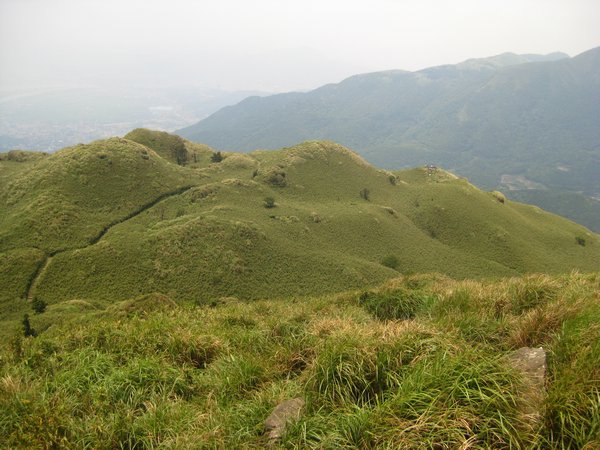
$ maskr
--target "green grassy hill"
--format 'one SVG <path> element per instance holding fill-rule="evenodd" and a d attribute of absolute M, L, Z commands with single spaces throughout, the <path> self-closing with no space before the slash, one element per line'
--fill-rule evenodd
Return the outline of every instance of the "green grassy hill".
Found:
<path fill-rule="evenodd" d="M 9 326 L 10 338 L 0 341 L 0 448 L 264 448 L 270 445 L 263 424 L 275 406 L 283 400 L 299 397 L 307 401 L 303 413 L 273 448 L 570 448 L 591 449 L 600 447 L 600 412 L 598 408 L 600 380 L 599 275 L 572 274 L 558 277 L 532 276 L 494 281 L 454 281 L 441 276 L 413 276 L 394 279 L 375 290 L 309 298 L 245 301 L 232 299 L 201 306 L 155 294 L 113 303 L 109 308 L 96 309 L 85 301 L 66 301 L 50 305 L 45 313 L 30 318 L 39 336 L 24 338 L 17 326 Z M 525 378 L 510 364 L 510 352 L 522 346 L 542 347 L 549 353 L 545 396 L 536 401 Z M 529 415 L 531 403 L 540 414 Z"/>
<path fill-rule="evenodd" d="M 497 277 L 532 272 L 597 271 L 600 267 L 600 238 L 585 228 L 541 210 L 504 199 L 500 194 L 485 193 L 442 169 L 420 168 L 393 173 L 376 169 L 344 147 L 328 142 L 309 142 L 277 151 L 258 151 L 248 155 L 227 153 L 221 162 L 211 162 L 212 150 L 184 141 L 186 152 L 200 155 L 194 164 L 179 165 L 164 148 L 165 159 L 152 149 L 128 139 L 116 138 L 62 150 L 49 156 L 21 161 L 1 161 L 0 228 L 1 313 L 16 318 L 30 307 L 27 302 L 37 297 L 51 304 L 68 300 L 83 300 L 101 304 L 154 292 L 162 292 L 174 298 L 206 302 L 220 297 L 265 298 L 324 293 L 376 284 L 402 273 L 440 272 L 455 277 Z M 165 134 L 138 130 L 133 135 L 154 135 L 148 145 L 165 140 Z M 269 197 L 274 207 L 265 207 Z"/>
<path fill-rule="evenodd" d="M 552 211 L 557 214 L 570 219 L 578 223 L 585 224 L 591 230 L 596 232 L 600 231 L 600 198 L 591 198 L 580 193 L 553 189 L 528 189 L 524 190 L 510 190 L 506 191 L 508 197 L 514 200 L 530 204 L 534 204 L 548 211 Z"/>
<path fill-rule="evenodd" d="M 498 192 L 485 192 L 440 168 L 422 167 L 393 173 L 375 168 L 353 152 L 335 143 L 314 141 L 275 151 L 218 154 L 208 147 L 150 130 L 134 130 L 127 139 L 115 138 L 61 150 L 55 154 L 15 153 L 0 156 L 0 448 L 190 448 L 264 448 L 269 443 L 262 423 L 279 401 L 301 396 L 307 403 L 303 414 L 277 445 L 286 448 L 373 448 L 489 447 L 596 448 L 599 438 L 598 275 L 600 267 L 600 237 L 581 226 L 536 208 L 511 201 Z M 543 346 L 549 353 L 547 395 L 539 401 L 540 416 L 529 417 L 528 381 L 508 363 L 511 351 L 523 346 Z M 557 273 L 514 278 L 528 272 Z"/>
<path fill-rule="evenodd" d="M 356 75 L 336 84 L 327 85 L 310 92 L 248 98 L 237 105 L 224 108 L 195 125 L 178 131 L 181 136 L 219 148 L 248 151 L 258 148 L 278 148 L 308 139 L 329 139 L 355 149 L 372 163 L 387 168 L 400 168 L 433 163 L 465 176 L 484 189 L 508 189 L 502 182 L 503 176 L 518 176 L 549 189 L 570 193 L 582 193 L 589 198 L 599 195 L 600 139 L 600 47 L 571 58 L 552 56 L 546 59 L 507 54 L 496 57 L 425 69 L 417 72 L 393 71 Z M 562 207 L 560 197 L 542 202 L 538 205 L 558 213 L 565 211 L 570 217 L 599 232 L 597 216 L 589 221 L 585 203 L 579 202 L 574 213 Z"/>

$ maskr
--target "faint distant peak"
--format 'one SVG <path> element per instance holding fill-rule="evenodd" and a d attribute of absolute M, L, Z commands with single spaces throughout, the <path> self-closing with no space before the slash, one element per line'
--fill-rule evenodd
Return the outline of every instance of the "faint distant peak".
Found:
<path fill-rule="evenodd" d="M 374 72 L 370 72 L 358 74 L 349 77 L 344 80 L 344 82 L 353 81 L 376 80 L 383 80 L 381 81 L 391 80 L 398 76 L 406 75 L 412 72 L 404 70 L 396 69 L 392 69 L 388 70 Z"/>
<path fill-rule="evenodd" d="M 508 52 L 485 58 L 477 58 L 469 59 L 461 63 L 457 64 L 457 68 L 472 70 L 492 69 L 533 62 L 543 62 L 554 61 L 569 58 L 568 54 L 560 52 L 555 52 L 544 55 L 536 54 L 517 54 Z"/>
<path fill-rule="evenodd" d="M 592 59 L 596 60 L 600 58 L 600 47 L 596 47 L 591 49 L 577 55 L 572 59 L 578 60 L 587 59 Z"/>
<path fill-rule="evenodd" d="M 392 82 L 401 77 L 414 74 L 421 79 L 442 78 L 449 76 L 459 76 L 464 71 L 494 71 L 499 69 L 505 67 L 535 62 L 550 62 L 571 58 L 568 54 L 561 52 L 555 52 L 544 55 L 538 54 L 516 54 L 511 52 L 502 53 L 502 54 L 481 58 L 473 58 L 457 64 L 448 64 L 430 67 L 413 72 L 409 71 L 396 69 L 358 74 L 348 77 L 341 82 L 323 86 L 317 89 L 327 88 L 328 89 L 343 86 L 368 83 L 383 83 Z M 594 53 L 595 49 L 600 56 L 600 47 L 581 54 L 583 56 Z"/>

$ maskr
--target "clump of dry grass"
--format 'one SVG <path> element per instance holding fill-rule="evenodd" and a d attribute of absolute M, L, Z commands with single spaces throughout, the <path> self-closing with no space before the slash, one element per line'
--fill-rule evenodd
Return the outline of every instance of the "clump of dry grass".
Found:
<path fill-rule="evenodd" d="M 0 352 L 0 446 L 10 448 L 29 446 L 158 447 L 204 445 L 217 448 L 264 447 L 268 443 L 261 426 L 275 405 L 283 400 L 300 396 L 307 400 L 305 415 L 288 429 L 281 446 L 311 448 L 520 448 L 536 446 L 552 448 L 594 448 L 598 442 L 600 385 L 600 276 L 576 274 L 558 277 L 536 276 L 489 281 L 458 281 L 438 276 L 409 276 L 391 280 L 373 293 L 408 292 L 427 298 L 411 319 L 378 318 L 359 302 L 360 291 L 317 297 L 246 302 L 235 299 L 201 305 L 182 303 L 173 308 L 146 308 L 130 311 L 131 301 L 102 312 L 87 312 L 78 319 L 48 329 L 35 338 L 20 339 Z M 505 360 L 511 349 L 524 345 L 543 345 L 548 353 L 547 394 L 540 409 L 540 420 L 530 427 L 523 424 L 523 393 L 527 385 Z"/>

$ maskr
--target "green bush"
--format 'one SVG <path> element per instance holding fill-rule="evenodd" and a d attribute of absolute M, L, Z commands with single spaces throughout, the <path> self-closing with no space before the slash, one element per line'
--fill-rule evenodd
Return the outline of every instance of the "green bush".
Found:
<path fill-rule="evenodd" d="M 280 187 L 284 187 L 287 185 L 286 172 L 280 168 L 276 167 L 266 172 L 263 178 L 265 182 L 274 186 Z"/>
<path fill-rule="evenodd" d="M 264 207 L 270 209 L 270 208 L 274 208 L 276 206 L 275 201 L 273 197 L 266 197 L 264 200 Z"/>
<path fill-rule="evenodd" d="M 31 305 L 33 310 L 36 314 L 40 314 L 46 311 L 47 303 L 39 297 L 35 297 L 33 300 Z"/>
<path fill-rule="evenodd" d="M 211 156 L 211 162 L 216 163 L 218 163 L 222 161 L 223 159 L 222 153 L 219 151 L 215 152 L 213 152 Z"/>
<path fill-rule="evenodd" d="M 399 262 L 398 258 L 394 255 L 387 255 L 381 260 L 381 264 L 386 267 L 396 270 L 399 266 Z"/>
<path fill-rule="evenodd" d="M 368 188 L 363 188 L 359 193 L 360 197 L 367 201 L 370 201 L 370 192 Z"/>

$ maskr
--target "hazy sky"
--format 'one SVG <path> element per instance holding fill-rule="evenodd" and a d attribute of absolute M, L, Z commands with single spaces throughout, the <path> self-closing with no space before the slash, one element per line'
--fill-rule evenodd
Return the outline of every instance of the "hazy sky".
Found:
<path fill-rule="evenodd" d="M 508 51 L 519 53 L 547 53 L 560 50 L 573 55 L 600 45 L 600 0 L 592 0 L 300 0 L 0 0 L 0 87 L 49 85 L 62 84 L 176 85 L 180 84 L 239 89 L 283 90 L 312 88 L 324 83 L 337 81 L 354 73 L 391 69 L 414 70 L 434 65 L 459 62 L 467 58 L 489 56 Z"/>

